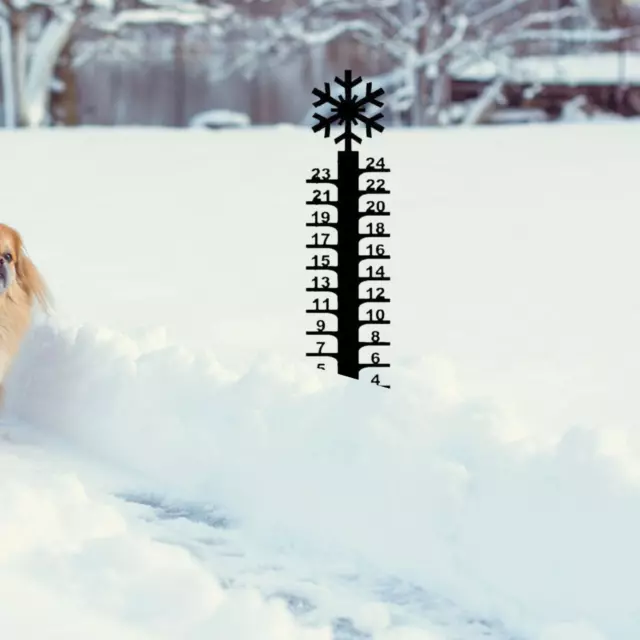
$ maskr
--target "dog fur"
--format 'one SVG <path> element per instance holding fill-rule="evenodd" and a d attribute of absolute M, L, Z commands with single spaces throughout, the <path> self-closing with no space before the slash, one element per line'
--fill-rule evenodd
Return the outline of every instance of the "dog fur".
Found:
<path fill-rule="evenodd" d="M 13 228 L 5 224 L 0 224 L 0 407 L 4 402 L 4 380 L 17 354 L 24 337 L 31 324 L 34 303 L 37 301 L 45 312 L 49 313 L 51 309 L 51 297 L 43 277 L 27 255 L 21 235 Z"/>

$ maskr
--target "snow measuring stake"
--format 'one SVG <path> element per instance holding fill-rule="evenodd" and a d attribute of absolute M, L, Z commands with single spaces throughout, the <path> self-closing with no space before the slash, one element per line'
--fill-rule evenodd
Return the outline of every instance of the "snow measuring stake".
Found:
<path fill-rule="evenodd" d="M 338 123 L 344 130 L 335 139 L 336 144 L 344 143 L 344 149 L 337 152 L 337 177 L 332 179 L 329 168 L 314 168 L 307 182 L 318 186 L 306 204 L 313 206 L 312 221 L 306 225 L 313 228 L 312 243 L 305 245 L 313 250 L 312 263 L 305 268 L 311 272 L 311 286 L 305 290 L 314 293 L 312 308 L 306 310 L 313 319 L 315 328 L 305 334 L 314 336 L 316 350 L 305 355 L 316 358 L 335 357 L 338 374 L 359 380 L 362 369 L 370 369 L 370 381 L 386 388 L 391 386 L 381 382 L 381 371 L 391 366 L 382 361 L 381 348 L 391 345 L 385 338 L 389 323 L 386 306 L 389 301 L 386 282 L 390 280 L 386 267 L 390 257 L 385 248 L 384 239 L 389 237 L 386 221 L 390 213 L 386 208 L 385 200 L 374 197 L 390 193 L 385 184 L 384 174 L 389 172 L 383 158 L 366 158 L 364 167 L 360 167 L 358 151 L 352 146 L 363 141 L 351 129 L 363 123 L 367 137 L 371 137 L 373 130 L 381 132 L 385 129 L 379 122 L 384 114 L 365 115 L 367 108 L 373 106 L 380 108 L 384 105 L 378 98 L 384 93 L 383 89 L 373 90 L 369 82 L 362 98 L 355 95 L 352 90 L 363 81 L 359 78 L 353 79 L 351 70 L 346 70 L 343 79 L 336 77 L 335 81 L 344 91 L 339 97 L 332 96 L 328 82 L 323 90 L 314 89 L 313 93 L 318 99 L 312 106 L 325 108 L 323 114 L 318 111 L 312 116 L 318 121 L 312 128 L 315 133 L 324 131 L 324 138 L 330 137 L 332 125 Z M 366 201 L 364 210 L 360 211 L 360 197 L 365 195 L 375 196 Z M 363 190 L 360 177 L 367 176 Z M 325 362 L 319 362 L 318 368 L 325 369 Z M 326 319 L 334 317 L 330 327 Z"/>

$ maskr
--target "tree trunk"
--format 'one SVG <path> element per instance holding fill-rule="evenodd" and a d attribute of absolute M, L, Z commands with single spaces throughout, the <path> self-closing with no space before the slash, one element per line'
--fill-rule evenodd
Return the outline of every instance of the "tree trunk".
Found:
<path fill-rule="evenodd" d="M 53 94 L 51 100 L 51 109 L 55 124 L 59 124 L 65 126 L 77 126 L 80 122 L 78 110 L 77 87 L 76 76 L 72 66 L 71 40 L 69 40 L 64 47 L 56 67 L 56 75 L 62 83 L 62 89 Z"/>
<path fill-rule="evenodd" d="M 45 125 L 49 117 L 50 98 L 55 69 L 63 50 L 69 42 L 72 31 L 76 23 L 76 16 L 72 10 L 58 12 L 53 15 L 44 28 L 35 46 L 31 58 L 26 83 L 25 97 L 27 104 L 27 126 L 36 127 Z"/>
<path fill-rule="evenodd" d="M 420 88 L 424 93 L 423 123 L 432 126 L 438 126 L 446 123 L 445 113 L 450 105 L 451 91 L 451 79 L 448 72 L 449 54 L 443 53 L 438 59 L 422 71 L 421 75 L 424 86 Z M 445 0 L 430 0 L 430 15 L 423 30 L 424 34 L 419 45 L 419 51 L 424 54 L 437 51 L 443 47 L 451 33 L 446 7 Z"/>
<path fill-rule="evenodd" d="M 429 103 L 429 85 L 426 74 L 427 70 L 420 64 L 414 71 L 415 79 L 415 93 L 414 102 L 412 107 L 411 122 L 413 126 L 421 126 L 425 124 L 426 116 Z M 420 29 L 419 40 L 416 47 L 418 52 L 425 52 L 429 44 L 429 21 Z"/>
<path fill-rule="evenodd" d="M 439 61 L 437 77 L 432 81 L 432 89 L 431 108 L 434 113 L 436 124 L 441 125 L 449 124 L 449 117 L 452 94 L 452 80 L 448 70 L 448 56 Z"/>
<path fill-rule="evenodd" d="M 12 75 L 14 104 L 14 111 L 16 115 L 16 125 L 19 127 L 25 126 L 28 119 L 25 98 L 25 88 L 26 80 L 28 47 L 27 32 L 28 13 L 25 11 L 14 11 L 11 15 L 10 22 Z"/>
<path fill-rule="evenodd" d="M 0 44 L 1 48 L 0 53 L 0 72 L 2 75 L 2 91 L 4 103 L 3 105 L 4 127 L 12 129 L 17 126 L 16 115 L 15 111 L 16 107 L 14 75 L 12 56 L 13 49 L 12 44 L 10 22 L 1 17 L 0 22 Z"/>
<path fill-rule="evenodd" d="M 15 102 L 16 124 L 20 127 L 37 127 L 45 125 L 48 121 L 52 83 L 56 66 L 63 51 L 69 42 L 72 30 L 76 22 L 76 17 L 72 10 L 55 12 L 46 23 L 29 57 L 28 29 L 30 16 L 29 10 L 13 10 L 10 20 L 11 50 L 11 64 Z"/>

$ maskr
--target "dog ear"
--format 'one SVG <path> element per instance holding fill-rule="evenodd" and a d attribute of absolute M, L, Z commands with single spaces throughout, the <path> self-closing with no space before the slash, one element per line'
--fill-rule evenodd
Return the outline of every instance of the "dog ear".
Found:
<path fill-rule="evenodd" d="M 52 305 L 51 295 L 42 276 L 29 257 L 25 255 L 23 248 L 21 247 L 19 256 L 16 266 L 16 273 L 21 286 L 29 296 L 30 298 L 35 297 L 44 311 L 48 313 L 51 309 Z"/>

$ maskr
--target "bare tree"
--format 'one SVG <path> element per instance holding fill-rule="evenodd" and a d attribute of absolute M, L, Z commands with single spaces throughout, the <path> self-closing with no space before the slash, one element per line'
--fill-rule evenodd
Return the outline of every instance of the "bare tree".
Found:
<path fill-rule="evenodd" d="M 604 23 L 601 16 L 594 14 L 592 0 L 373 0 L 314 0 L 283 15 L 280 24 L 283 37 L 293 44 L 308 46 L 319 43 L 329 43 L 340 37 L 349 36 L 387 54 L 389 71 L 376 77 L 375 81 L 386 89 L 389 108 L 409 115 L 409 124 L 446 124 L 459 117 L 451 108 L 451 85 L 453 75 L 466 65 L 489 60 L 498 71 L 495 80 L 476 104 L 471 106 L 463 120 L 470 123 L 482 118 L 499 97 L 513 59 L 532 51 L 557 51 L 557 43 L 610 42 L 623 37 L 623 31 Z"/>
<path fill-rule="evenodd" d="M 49 109 L 51 93 L 55 87 L 54 74 L 62 53 L 67 49 L 75 29 L 84 24 L 105 34 L 114 34 L 126 26 L 157 24 L 167 23 L 181 25 L 224 23 L 236 15 L 234 8 L 222 0 L 210 6 L 187 0 L 143 0 L 128 8 L 120 8 L 109 0 L 0 0 L 0 29 L 3 90 L 4 95 L 5 127 L 36 127 L 48 124 L 50 117 Z M 70 58 L 65 64 L 71 64 Z"/>

